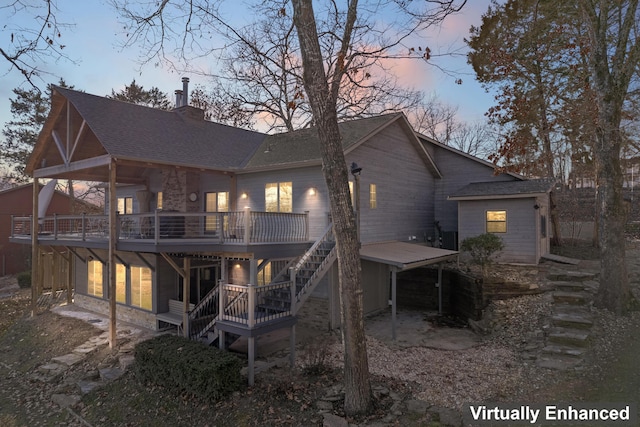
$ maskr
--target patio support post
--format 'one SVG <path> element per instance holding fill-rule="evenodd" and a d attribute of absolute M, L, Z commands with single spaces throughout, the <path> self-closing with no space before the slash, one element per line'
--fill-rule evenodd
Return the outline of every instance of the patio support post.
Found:
<path fill-rule="evenodd" d="M 290 267 L 290 277 L 292 284 L 291 282 L 290 299 L 290 312 L 292 316 L 296 314 L 297 309 L 296 302 L 296 295 L 297 291 L 296 284 L 296 275 L 297 271 L 294 267 Z"/>
<path fill-rule="evenodd" d="M 186 257 L 183 260 L 183 268 L 184 272 L 183 281 L 183 302 L 184 306 L 183 313 L 183 335 L 185 338 L 189 338 L 189 319 L 190 297 L 190 258 Z"/>
<path fill-rule="evenodd" d="M 295 367 L 295 356 L 296 334 L 296 328 L 295 324 L 291 326 L 290 339 L 290 358 L 289 356 L 290 367 L 293 368 Z"/>
<path fill-rule="evenodd" d="M 67 276 L 68 274 L 67 281 L 67 304 L 72 304 L 72 295 L 74 278 L 73 263 L 75 258 L 73 253 L 69 250 L 67 250 Z"/>
<path fill-rule="evenodd" d="M 116 181 L 116 164 L 115 159 L 111 159 L 109 167 L 109 233 L 108 237 L 109 247 L 108 253 L 109 279 L 108 293 L 109 301 L 109 347 L 112 349 L 116 347 L 116 339 L 117 335 L 116 324 L 116 253 L 117 231 L 117 223 L 116 210 L 117 206 Z"/>
<path fill-rule="evenodd" d="M 392 333 L 392 340 L 395 341 L 396 339 L 396 327 L 397 305 L 397 297 L 396 299 L 397 294 L 396 290 L 397 284 L 397 267 L 391 267 L 391 288 L 392 310 L 392 321 L 391 325 Z"/>
<path fill-rule="evenodd" d="M 438 312 L 441 317 L 442 314 L 442 272 L 443 270 L 442 263 L 438 263 L 438 279 L 437 283 L 438 291 Z"/>
<path fill-rule="evenodd" d="M 218 319 L 224 319 L 224 310 L 226 303 L 226 291 L 224 286 L 225 282 L 224 279 L 221 278 L 218 283 L 219 289 L 219 293 L 218 302 L 219 306 L 218 313 Z M 225 348 L 225 332 L 219 328 L 218 333 L 218 345 L 219 349 L 224 350 Z"/>
<path fill-rule="evenodd" d="M 39 281 L 38 274 L 39 269 L 38 266 L 39 257 L 38 236 L 38 216 L 39 208 L 38 204 L 39 186 L 39 179 L 34 177 L 33 182 L 32 207 L 33 208 L 31 230 L 31 243 L 32 247 L 31 260 L 31 317 L 35 316 L 37 307 L 37 290 Z"/>
<path fill-rule="evenodd" d="M 253 386 L 255 381 L 255 336 L 249 336 L 248 339 L 248 382 L 249 386 Z"/>

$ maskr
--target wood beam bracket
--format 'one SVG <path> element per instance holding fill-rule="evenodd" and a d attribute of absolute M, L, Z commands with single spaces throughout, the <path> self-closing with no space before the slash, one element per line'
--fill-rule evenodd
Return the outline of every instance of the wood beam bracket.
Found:
<path fill-rule="evenodd" d="M 187 275 L 184 269 L 179 266 L 167 253 L 162 252 L 161 254 L 162 256 L 183 279 L 186 279 Z"/>

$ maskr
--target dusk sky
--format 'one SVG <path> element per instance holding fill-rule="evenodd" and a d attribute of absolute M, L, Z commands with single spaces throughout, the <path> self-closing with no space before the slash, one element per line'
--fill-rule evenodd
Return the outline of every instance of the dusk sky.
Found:
<path fill-rule="evenodd" d="M 181 88 L 181 77 L 189 77 L 191 88 L 198 84 L 207 85 L 208 78 L 193 74 L 181 73 L 149 64 L 141 68 L 136 61 L 140 53 L 138 48 L 119 49 L 118 45 L 123 36 L 115 11 L 102 0 L 91 0 L 80 2 L 59 1 L 58 21 L 75 25 L 62 33 L 62 39 L 66 47 L 64 51 L 74 62 L 62 60 L 47 62 L 40 67 L 49 73 L 34 81 L 43 90 L 48 83 L 57 83 L 62 76 L 69 85 L 92 94 L 103 96 L 122 89 L 135 78 L 137 83 L 147 89 L 156 86 L 173 100 L 173 90 Z M 396 64 L 393 71 L 409 85 L 451 105 L 459 107 L 459 118 L 462 122 L 483 120 L 483 114 L 492 104 L 492 95 L 486 93 L 475 80 L 472 68 L 466 64 L 465 56 L 437 58 L 439 65 L 457 75 L 451 76 L 421 61 L 409 61 Z M 482 13 L 486 11 L 490 0 L 470 0 L 461 14 L 448 17 L 441 29 L 434 29 L 426 42 L 434 53 L 455 49 L 466 54 L 465 38 L 471 25 L 480 25 Z M 16 70 L 7 73 L 8 65 L 6 61 L 0 63 L 0 125 L 11 119 L 9 98 L 14 98 L 12 90 L 17 87 L 29 88 L 28 84 Z M 8 9 L 0 8 L 0 31 L 3 46 L 19 21 L 16 17 L 8 18 Z M 34 17 L 19 13 L 18 18 L 29 19 Z M 455 84 L 456 78 L 462 79 L 462 85 Z"/>

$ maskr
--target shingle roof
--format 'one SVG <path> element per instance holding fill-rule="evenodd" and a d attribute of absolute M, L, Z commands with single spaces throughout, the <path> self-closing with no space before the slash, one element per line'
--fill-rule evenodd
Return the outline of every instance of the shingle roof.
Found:
<path fill-rule="evenodd" d="M 449 195 L 449 199 L 454 200 L 492 198 L 527 197 L 536 194 L 546 193 L 552 190 L 555 181 L 550 179 L 535 179 L 533 180 L 511 181 L 498 181 L 470 183 L 453 194 Z"/>
<path fill-rule="evenodd" d="M 307 128 L 290 132 L 270 135 L 264 140 L 262 145 L 250 161 L 247 166 L 251 168 L 268 167 L 296 163 L 320 161 L 321 156 L 319 139 L 316 128 Z M 339 125 L 342 142 L 345 151 L 363 140 L 377 130 L 398 118 L 398 113 L 342 122 Z"/>
<path fill-rule="evenodd" d="M 265 134 L 241 129 L 212 122 L 193 119 L 182 115 L 174 111 L 166 111 L 101 97 L 59 87 L 54 88 L 73 104 L 109 154 L 115 157 L 211 169 L 238 169 L 244 166 L 265 138 Z"/>

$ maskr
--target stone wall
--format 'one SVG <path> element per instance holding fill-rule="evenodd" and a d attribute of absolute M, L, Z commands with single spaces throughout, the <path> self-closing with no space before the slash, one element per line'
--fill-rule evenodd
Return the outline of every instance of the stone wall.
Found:
<path fill-rule="evenodd" d="M 139 309 L 118 304 L 116 308 L 116 312 L 117 320 L 130 323 L 152 330 L 157 330 L 157 324 L 155 314 Z M 109 317 L 109 302 L 105 300 L 75 293 L 74 298 L 74 304 L 81 308 L 97 313 Z"/>

